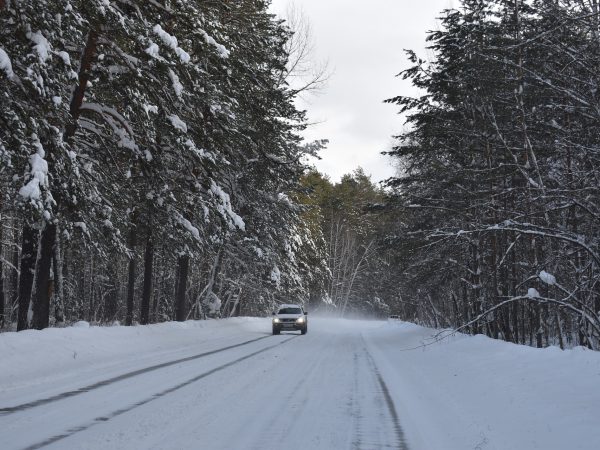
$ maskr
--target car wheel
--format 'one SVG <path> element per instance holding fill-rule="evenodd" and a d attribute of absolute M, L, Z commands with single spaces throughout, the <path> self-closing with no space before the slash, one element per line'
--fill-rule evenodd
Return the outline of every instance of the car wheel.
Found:
<path fill-rule="evenodd" d="M 280 334 L 280 330 L 275 328 L 276 327 L 273 327 L 272 334 L 274 335 L 278 335 Z"/>
<path fill-rule="evenodd" d="M 305 326 L 305 327 L 301 329 L 301 334 L 304 335 L 307 333 L 307 326 Z"/>

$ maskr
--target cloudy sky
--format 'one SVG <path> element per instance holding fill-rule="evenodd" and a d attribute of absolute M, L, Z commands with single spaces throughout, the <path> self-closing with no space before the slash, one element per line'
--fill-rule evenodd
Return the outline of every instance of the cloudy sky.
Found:
<path fill-rule="evenodd" d="M 392 146 L 392 136 L 403 130 L 403 119 L 397 115 L 397 107 L 383 104 L 383 100 L 398 95 L 412 95 L 416 93 L 409 84 L 394 76 L 409 65 L 402 49 L 414 49 L 420 56 L 429 57 L 425 49 L 426 31 L 439 28 L 437 18 L 443 9 L 453 6 L 453 0 L 273 0 L 272 10 L 284 18 L 290 2 L 301 9 L 310 22 L 314 43 L 314 62 L 327 61 L 332 75 L 321 94 L 305 98 L 301 106 L 309 111 L 310 120 L 317 123 L 305 134 L 308 139 L 329 139 L 330 145 L 321 154 L 322 160 L 316 162 L 317 168 L 326 173 L 335 181 L 360 165 L 376 182 L 394 174 L 390 159 L 379 154 Z"/>

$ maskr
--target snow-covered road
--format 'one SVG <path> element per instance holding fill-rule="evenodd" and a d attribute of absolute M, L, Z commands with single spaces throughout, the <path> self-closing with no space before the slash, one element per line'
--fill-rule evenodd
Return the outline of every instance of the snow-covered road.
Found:
<path fill-rule="evenodd" d="M 2 448 L 69 448 L 78 449 L 137 448 L 276 449 L 282 448 L 349 449 L 406 448 L 401 425 L 386 385 L 366 347 L 359 330 L 347 323 L 329 328 L 327 321 L 317 321 L 305 337 L 294 333 L 271 336 L 264 320 L 237 337 L 237 344 L 224 335 L 222 344 L 198 342 L 197 353 L 184 356 L 175 351 L 171 360 L 163 353 L 159 362 L 149 365 L 146 358 L 135 369 L 118 374 L 111 369 L 104 378 L 95 375 L 89 383 L 82 377 L 67 377 L 68 384 L 48 378 L 42 384 L 27 383 L 27 389 L 48 394 L 18 402 L 18 396 L 8 392 L 0 398 L 0 423 Z M 63 389 L 49 388 L 48 384 L 62 384 Z"/>
<path fill-rule="evenodd" d="M 75 328 L 0 334 L 0 446 L 3 450 L 44 448 L 67 449 L 374 449 L 449 450 L 480 449 L 597 449 L 600 437 L 597 420 L 600 415 L 600 354 L 580 349 L 564 352 L 555 349 L 537 350 L 479 337 L 458 336 L 420 348 L 436 332 L 407 323 L 311 319 L 309 332 L 305 337 L 294 333 L 271 336 L 269 319 L 236 319 L 221 321 L 174 323 L 141 327 Z"/>

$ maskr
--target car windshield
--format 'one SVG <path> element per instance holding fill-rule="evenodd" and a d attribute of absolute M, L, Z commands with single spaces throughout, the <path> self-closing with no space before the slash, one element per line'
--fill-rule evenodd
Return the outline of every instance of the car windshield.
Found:
<path fill-rule="evenodd" d="M 301 314 L 301 309 L 296 307 L 287 307 L 285 308 L 281 308 L 278 313 L 279 314 Z"/>

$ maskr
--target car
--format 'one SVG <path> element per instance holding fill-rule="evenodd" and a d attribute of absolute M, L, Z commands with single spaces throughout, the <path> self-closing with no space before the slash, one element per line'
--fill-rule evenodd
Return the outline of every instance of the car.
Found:
<path fill-rule="evenodd" d="M 283 304 L 279 306 L 277 311 L 272 313 L 273 316 L 272 321 L 272 331 L 273 335 L 278 335 L 282 331 L 290 331 L 299 330 L 303 336 L 307 331 L 307 313 L 301 305 L 293 304 Z"/>

